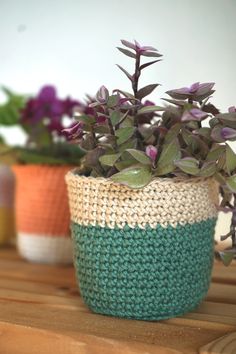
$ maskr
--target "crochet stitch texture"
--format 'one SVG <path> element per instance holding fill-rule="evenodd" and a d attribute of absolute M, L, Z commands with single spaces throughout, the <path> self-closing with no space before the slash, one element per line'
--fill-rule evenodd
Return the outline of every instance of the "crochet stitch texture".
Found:
<path fill-rule="evenodd" d="M 214 230 L 217 212 L 215 206 L 218 194 L 217 186 L 213 180 L 207 179 L 198 179 L 186 181 L 156 180 L 142 190 L 133 190 L 107 180 L 82 177 L 69 172 L 66 178 L 69 192 L 72 221 L 72 232 L 74 243 L 74 261 L 82 297 L 89 308 L 98 313 L 122 317 L 146 320 L 156 320 L 168 318 L 180 315 L 195 308 L 201 301 L 206 294 L 209 286 L 213 261 L 214 237 Z M 153 209 L 151 213 L 150 204 Z"/>

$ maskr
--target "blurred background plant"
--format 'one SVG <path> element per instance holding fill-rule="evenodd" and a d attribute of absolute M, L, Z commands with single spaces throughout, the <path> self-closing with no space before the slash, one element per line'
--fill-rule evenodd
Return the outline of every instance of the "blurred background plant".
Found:
<path fill-rule="evenodd" d="M 2 139 L 1 155 L 0 160 L 3 162 L 11 162 L 16 161 L 19 163 L 44 164 L 54 165 L 73 164 L 78 165 L 80 159 L 83 154 L 81 149 L 77 145 L 68 144 L 62 133 L 63 128 L 69 125 L 73 125 L 72 121 L 73 109 L 77 106 L 85 107 L 82 103 L 69 97 L 62 99 L 57 96 L 56 87 L 49 85 L 45 85 L 36 96 L 30 96 L 17 94 L 4 87 L 3 89 L 7 99 L 0 107 L 0 126 L 5 126 L 9 127 L 16 126 L 20 126 L 27 136 L 27 140 L 24 147 L 17 146 L 7 147 Z"/>

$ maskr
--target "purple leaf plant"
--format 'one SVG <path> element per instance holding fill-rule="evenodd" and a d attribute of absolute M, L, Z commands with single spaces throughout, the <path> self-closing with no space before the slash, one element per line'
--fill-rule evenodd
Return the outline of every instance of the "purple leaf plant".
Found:
<path fill-rule="evenodd" d="M 231 106 L 227 112 L 223 113 L 209 101 L 214 91 L 214 82 L 203 83 L 197 82 L 181 88 L 167 91 L 169 98 L 165 98 L 158 106 L 145 98 L 159 86 L 156 82 L 140 88 L 140 78 L 143 70 L 160 61 L 162 55 L 152 46 L 141 45 L 136 41 L 132 42 L 121 40 L 122 47 L 118 47 L 119 51 L 134 62 L 134 70 L 132 74 L 118 64 L 119 68 L 131 84 L 132 92 L 127 92 L 117 88 L 111 92 L 104 86 L 100 88 L 94 98 L 90 98 L 86 109 L 79 107 L 75 116 L 77 123 L 62 132 L 70 139 L 75 139 L 84 152 L 82 173 L 96 177 L 102 176 L 127 185 L 131 188 L 142 188 L 154 177 L 170 178 L 178 176 L 193 177 L 213 177 L 219 182 L 222 199 L 220 209 L 232 213 L 232 221 L 229 233 L 223 239 L 231 237 L 232 247 L 219 255 L 227 265 L 236 253 L 236 156 L 227 141 L 236 141 L 236 106 Z M 50 113 L 57 122 L 57 115 L 60 105 L 55 102 Z M 51 93 L 49 97 L 53 101 L 56 96 Z M 143 59 L 154 58 L 154 60 L 143 62 Z M 170 143 L 172 148 L 166 148 Z"/>

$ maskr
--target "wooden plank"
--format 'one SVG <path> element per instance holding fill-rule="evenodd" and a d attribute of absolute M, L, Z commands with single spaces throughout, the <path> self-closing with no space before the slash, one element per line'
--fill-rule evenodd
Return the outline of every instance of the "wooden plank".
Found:
<path fill-rule="evenodd" d="M 2 324 L 0 322 L 0 335 L 2 335 L 2 341 L 0 341 L 0 352 L 10 354 L 49 354 L 53 353 L 62 354 L 112 354 L 110 353 L 117 354 L 123 353 L 130 354 L 142 354 L 146 353 L 153 354 L 179 354 L 183 352 L 150 344 L 107 339 L 90 335 L 77 334 L 76 340 L 69 333 L 61 333 L 45 330 L 41 330 L 23 326 L 16 325 Z"/>
<path fill-rule="evenodd" d="M 0 278 L 5 279 L 14 279 L 30 281 L 41 283 L 54 284 L 52 285 L 71 287 L 71 286 L 76 287 L 75 273 L 73 267 L 54 266 L 50 265 L 45 265 L 30 263 L 20 259 L 14 262 L 15 261 L 0 258 Z"/>
<path fill-rule="evenodd" d="M 223 268 L 221 264 L 216 263 L 214 267 L 213 280 L 207 299 L 193 312 L 181 317 L 159 322 L 150 322 L 127 320 L 98 315 L 91 313 L 77 293 L 73 268 L 31 264 L 24 261 L 11 248 L 6 251 L 0 249 L 0 353 L 15 354 L 49 354 L 53 352 L 60 354 L 98 354 L 134 353 L 167 354 L 189 354 L 198 353 L 199 348 L 205 348 L 207 344 L 215 341 L 223 336 L 236 331 L 236 298 L 235 275 L 236 267 Z"/>
<path fill-rule="evenodd" d="M 179 353 L 196 353 L 198 348 L 215 339 L 228 333 L 236 329 L 236 327 L 224 325 L 217 325 L 205 322 L 201 322 L 196 321 L 195 327 L 190 327 L 186 325 L 177 325 L 166 322 L 151 322 L 128 320 L 93 314 L 89 312 L 73 311 L 63 308 L 47 307 L 46 311 L 40 304 L 24 303 L 20 303 L 9 300 L 0 300 L 0 323 L 4 329 L 5 323 L 13 324 L 13 327 L 9 326 L 9 331 L 14 332 L 15 325 L 23 326 L 68 335 L 79 341 L 79 336 L 84 334 L 84 341 L 88 347 L 91 340 L 90 336 L 95 336 L 97 340 L 104 344 L 109 338 L 120 343 L 132 342 L 133 346 L 152 345 L 154 348 L 146 352 L 160 353 L 156 349 L 160 347 L 169 350 L 175 350 Z"/>
<path fill-rule="evenodd" d="M 213 270 L 213 274 L 212 278 L 213 282 L 228 284 L 236 285 L 236 261 L 234 261 L 231 265 L 227 267 L 223 266 L 222 265 L 220 262 L 215 262 Z"/>
<path fill-rule="evenodd" d="M 223 354 L 232 354 L 236 353 L 236 332 L 229 334 L 218 339 L 200 348 L 199 354 L 208 354 L 212 353 Z"/>
<path fill-rule="evenodd" d="M 227 284 L 226 285 L 224 284 L 212 283 L 208 292 L 207 296 L 207 300 L 212 302 L 223 303 L 232 304 L 236 304 L 236 286 Z"/>
<path fill-rule="evenodd" d="M 47 283 L 39 283 L 35 281 L 30 281 L 24 280 L 0 278 L 0 289 L 15 290 L 21 291 L 26 291 L 29 293 L 44 294 L 48 295 L 63 296 L 76 296 L 79 294 L 79 290 L 77 286 L 73 287 L 75 286 L 69 287 L 71 286 L 58 285 Z"/>

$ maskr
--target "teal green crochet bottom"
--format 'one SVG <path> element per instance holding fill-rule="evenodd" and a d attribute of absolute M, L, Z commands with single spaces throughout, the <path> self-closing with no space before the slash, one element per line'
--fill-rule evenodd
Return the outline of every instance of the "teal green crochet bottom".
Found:
<path fill-rule="evenodd" d="M 92 311 L 97 313 L 129 318 L 147 320 L 159 320 L 178 316 L 194 309 L 201 301 L 207 293 L 211 277 L 213 258 L 215 218 L 209 220 L 183 226 L 179 225 L 175 228 L 171 226 L 164 228 L 159 225 L 156 229 L 147 228 L 143 229 L 138 228 L 132 229 L 128 226 L 123 229 L 111 229 L 107 227 L 93 226 L 82 226 L 72 222 L 72 231 L 74 243 L 74 261 L 81 293 L 84 301 Z"/>

